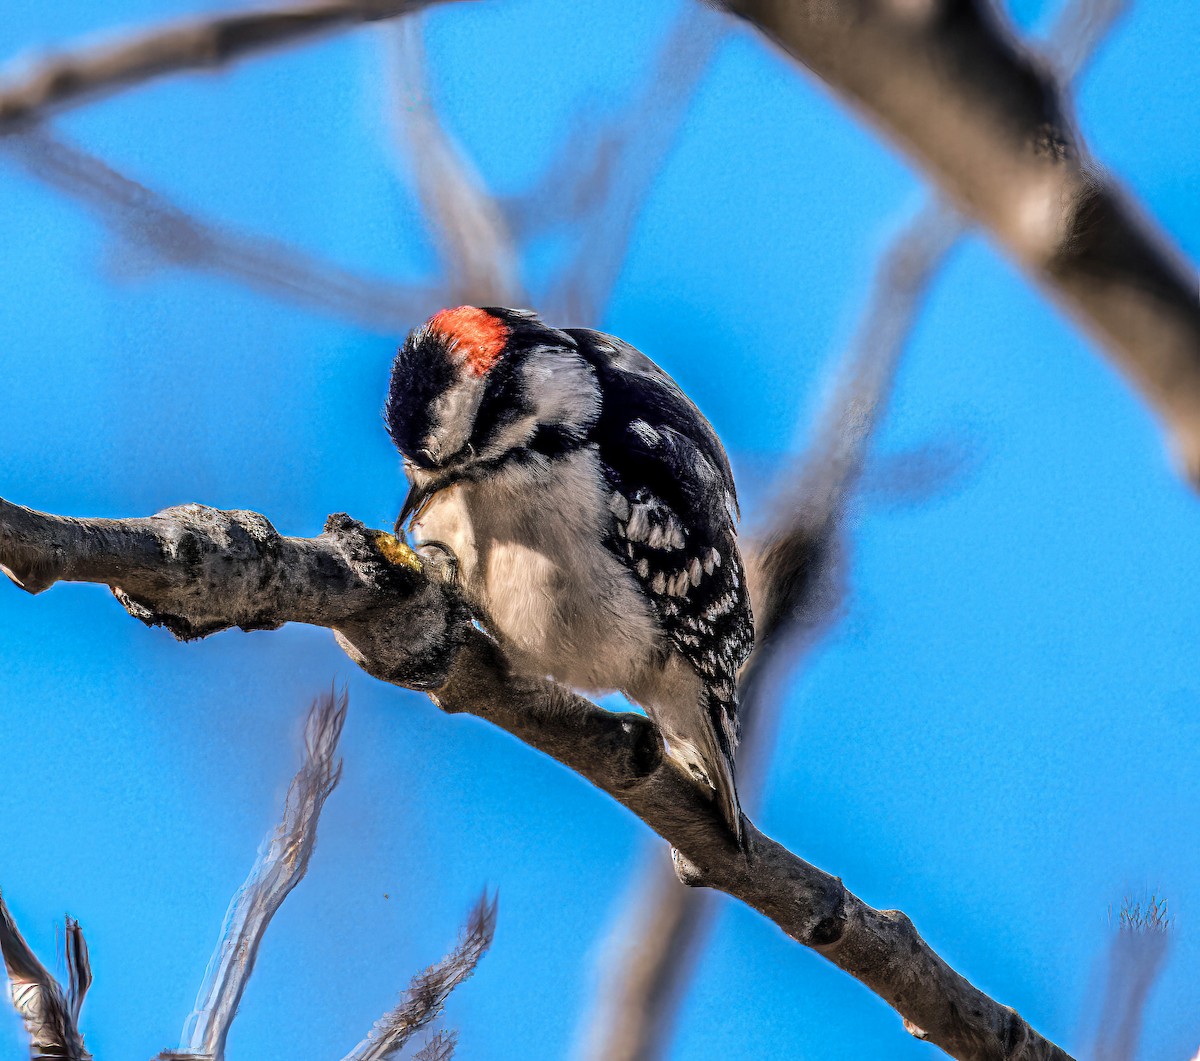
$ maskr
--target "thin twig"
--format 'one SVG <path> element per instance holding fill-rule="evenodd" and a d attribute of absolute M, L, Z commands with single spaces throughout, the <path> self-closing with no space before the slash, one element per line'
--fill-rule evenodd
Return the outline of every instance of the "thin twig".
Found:
<path fill-rule="evenodd" d="M 498 900 L 494 895 L 490 901 L 485 890 L 471 912 L 456 948 L 439 962 L 414 977 L 397 1005 L 377 1021 L 372 1032 L 342 1061 L 391 1061 L 416 1033 L 440 1015 L 450 994 L 473 973 L 479 961 L 491 945 L 495 930 Z M 448 1053 L 435 1053 L 428 1056 L 439 1058 L 452 1056 L 454 1045 L 451 1037 Z"/>
<path fill-rule="evenodd" d="M 519 254 L 504 216 L 462 148 L 446 129 L 432 103 L 421 19 L 414 17 L 396 23 L 392 66 L 395 102 L 391 110 L 398 140 L 412 167 L 425 221 L 431 227 L 446 283 L 449 304 L 500 305 L 524 305 L 529 302 L 520 282 Z"/>
<path fill-rule="evenodd" d="M 395 283 L 360 275 L 321 261 L 297 247 L 263 237 L 242 233 L 185 211 L 159 193 L 119 172 L 110 164 L 43 126 L 30 132 L 0 141 L 0 149 L 31 174 L 92 211 L 121 241 L 166 266 L 187 268 L 235 280 L 258 292 L 344 319 L 383 334 L 406 330 L 437 306 L 438 297 L 432 287 Z"/>
<path fill-rule="evenodd" d="M 429 1038 L 423 1047 L 413 1057 L 413 1061 L 452 1061 L 457 1043 L 457 1035 L 453 1032 L 439 1031 Z"/>
<path fill-rule="evenodd" d="M 91 978 L 86 945 L 78 922 L 68 919 L 66 925 L 70 986 L 67 993 L 38 959 L 19 930 L 4 900 L 0 894 L 0 948 L 10 983 L 11 998 L 30 1038 L 30 1061 L 91 1061 L 92 1056 L 86 1049 L 78 1027 L 79 1012 Z"/>
<path fill-rule="evenodd" d="M 93 981 L 89 952 L 82 929 L 77 920 L 67 917 L 65 921 L 66 951 L 66 961 L 69 977 L 67 999 L 72 1019 L 77 1023 L 87 993 Z"/>
<path fill-rule="evenodd" d="M 932 281 L 967 226 L 959 214 L 942 202 L 932 201 L 898 235 L 881 260 L 857 334 L 843 355 L 838 378 L 817 420 L 813 440 L 797 464 L 780 477 L 767 530 L 754 542 L 750 565 L 756 617 L 756 649 L 741 675 L 744 727 L 741 761 L 746 796 L 753 806 L 764 785 L 778 729 L 783 680 L 805 661 L 810 651 L 842 614 L 848 590 L 846 516 L 861 482 L 873 438 L 886 412 L 900 362 Z"/>
<path fill-rule="evenodd" d="M 125 37 L 107 45 L 83 46 L 51 55 L 25 69 L 0 71 L 0 134 L 16 131 L 71 107 L 165 76 L 188 71 L 217 69 L 272 48 L 302 43 L 317 35 L 414 12 L 443 0 L 319 0 L 315 2 L 286 5 L 273 9 L 238 12 L 172 23 Z"/>
<path fill-rule="evenodd" d="M 347 709 L 347 693 L 332 690 L 315 699 L 305 725 L 305 761 L 289 787 L 281 823 L 266 837 L 255 865 L 228 908 L 219 943 L 210 960 L 194 1009 L 183 1030 L 180 1049 L 173 1057 L 192 1056 L 219 1061 L 223 1059 L 226 1039 L 254 966 L 266 928 L 290 892 L 305 875 L 316 841 L 318 820 L 326 799 L 340 781 L 342 761 L 335 756 Z"/>

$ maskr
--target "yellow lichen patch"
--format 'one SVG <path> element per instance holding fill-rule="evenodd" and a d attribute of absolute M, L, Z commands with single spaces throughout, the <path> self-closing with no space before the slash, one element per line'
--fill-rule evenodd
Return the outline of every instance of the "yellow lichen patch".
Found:
<path fill-rule="evenodd" d="M 374 543 L 380 554 L 387 562 L 394 565 L 405 566 L 415 571 L 420 571 L 422 567 L 421 561 L 415 552 L 404 542 L 388 532 L 376 531 L 374 538 Z"/>

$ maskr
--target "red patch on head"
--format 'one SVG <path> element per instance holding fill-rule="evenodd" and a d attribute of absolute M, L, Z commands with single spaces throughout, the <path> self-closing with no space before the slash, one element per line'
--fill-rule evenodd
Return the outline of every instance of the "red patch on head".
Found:
<path fill-rule="evenodd" d="M 462 360 L 476 376 L 484 376 L 500 357 L 508 340 L 509 329 L 501 320 L 484 310 L 473 306 L 462 306 L 455 308 L 442 310 L 429 319 L 425 327 L 452 343 L 454 356 Z"/>

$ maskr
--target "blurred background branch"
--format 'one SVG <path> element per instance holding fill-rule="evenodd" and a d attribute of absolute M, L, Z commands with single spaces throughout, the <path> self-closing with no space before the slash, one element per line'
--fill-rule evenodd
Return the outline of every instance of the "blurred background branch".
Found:
<path fill-rule="evenodd" d="M 1148 217 L 1090 160 L 1072 125 L 1068 100 L 990 9 L 978 0 L 962 0 L 952 23 L 937 19 L 938 4 L 893 0 L 865 20 L 826 4 L 815 10 L 774 0 L 730 0 L 726 7 L 748 19 L 823 78 L 917 158 L 958 206 L 982 224 L 1101 341 L 1164 419 L 1187 473 L 1200 476 L 1200 296 L 1195 273 Z M 107 46 L 69 50 L 8 78 L 0 89 L 0 130 L 20 130 L 58 110 L 166 74 L 189 69 L 219 67 L 268 47 L 303 41 L 314 34 L 420 10 L 427 0 L 331 1 L 221 16 L 151 30 Z M 516 277 L 516 250 L 502 208 L 479 190 L 462 153 L 423 107 L 410 109 L 405 135 L 425 146 L 416 163 L 418 184 L 451 266 L 448 291 L 456 298 L 482 291 L 510 297 L 522 293 Z M 646 121 L 625 124 L 624 176 L 604 197 L 568 195 L 559 202 L 589 201 L 590 237 L 581 241 L 572 265 L 542 302 L 569 324 L 596 320 L 623 260 L 632 220 L 668 141 Z M 678 121 L 697 71 L 702 70 L 724 32 L 715 13 L 697 7 L 662 51 L 671 64 L 659 69 L 634 113 L 655 110 L 669 122 Z M 1068 23 L 1072 45 L 1060 65 L 1076 66 L 1087 52 L 1087 36 L 1105 21 L 1102 5 Z M 582 189 L 598 174 L 612 173 L 605 148 L 591 155 Z M 509 218 L 528 229 L 529 209 L 510 201 Z M 569 216 L 569 206 L 548 209 L 549 217 Z M 416 55 L 412 34 L 403 48 Z"/>
<path fill-rule="evenodd" d="M 753 538 L 746 555 L 756 623 L 756 646 L 740 677 L 742 740 L 738 761 L 742 804 L 755 811 L 765 786 L 786 698 L 786 682 L 844 613 L 849 585 L 846 516 L 863 478 L 871 443 L 885 414 L 900 362 L 931 286 L 956 244 L 972 225 L 947 200 L 932 197 L 900 231 L 882 257 L 855 337 L 840 358 L 836 382 L 817 417 L 807 452 L 778 477 L 767 528 Z M 664 1055 L 720 904 L 712 892 L 680 886 L 669 859 L 655 844 L 628 890 L 600 962 L 598 1002 L 584 1018 L 583 1053 L 593 1061 L 643 1061 Z M 1047 50 L 1064 79 L 1074 80 L 1128 6 L 1128 0 L 1072 0 L 1047 35 Z"/>
<path fill-rule="evenodd" d="M 190 71 L 220 69 L 273 48 L 305 43 L 319 35 L 416 11 L 447 0 L 319 0 L 262 10 L 250 10 L 173 22 L 121 37 L 110 44 L 65 48 L 24 68 L 0 71 L 0 135 L 19 130 L 67 109 L 164 76 Z"/>
<path fill-rule="evenodd" d="M 433 104 L 421 19 L 413 17 L 400 21 L 394 29 L 395 46 L 390 50 L 393 91 L 392 115 L 396 138 L 410 164 L 425 223 L 430 227 L 441 265 L 444 286 L 441 300 L 450 305 L 526 305 L 529 301 L 521 284 L 519 252 L 505 217 L 464 150 L 446 129 Z"/>
<path fill-rule="evenodd" d="M 1153 894 L 1147 901 L 1127 896 L 1123 901 L 1107 957 L 1107 972 L 1092 1057 L 1096 1061 L 1133 1061 L 1137 1056 L 1150 994 L 1163 969 L 1169 948 L 1172 919 L 1165 899 Z"/>
<path fill-rule="evenodd" d="M 316 258 L 301 248 L 204 219 L 177 206 L 161 194 L 119 172 L 114 166 L 45 126 L 0 140 L 0 149 L 30 175 L 91 211 L 111 231 L 121 249 L 149 257 L 149 264 L 189 269 L 223 277 L 269 297 L 351 322 L 359 327 L 385 335 L 404 331 L 438 302 L 438 292 L 431 286 L 396 283 L 357 274 Z"/>
<path fill-rule="evenodd" d="M 651 68 L 640 78 L 630 99 L 612 115 L 602 117 L 590 106 L 579 107 L 542 174 L 524 194 L 506 197 L 492 196 L 461 145 L 447 129 L 434 106 L 420 18 L 404 19 L 394 30 L 398 43 L 393 53 L 394 111 L 398 140 L 414 172 L 417 193 L 441 259 L 447 304 L 536 305 L 546 318 L 564 326 L 598 326 L 617 281 L 650 186 L 658 175 L 685 121 L 692 98 L 728 30 L 728 17 L 704 5 L 684 4 L 659 47 Z M 529 243 L 552 231 L 566 234 L 566 258 L 547 291 L 527 292 L 520 279 L 521 255 Z"/>
<path fill-rule="evenodd" d="M 727 0 L 726 7 L 749 21 L 832 88 L 923 168 L 955 205 L 983 226 L 1045 292 L 1067 309 L 1125 373 L 1163 420 L 1175 455 L 1185 473 L 1200 486 L 1200 289 L 1195 268 L 1132 197 L 1090 157 L 1074 126 L 1069 99 L 1037 57 L 1018 40 L 990 0 L 954 0 L 950 19 L 941 0 L 891 0 L 878 4 L 796 4 L 786 0 Z"/>
<path fill-rule="evenodd" d="M 347 710 L 347 693 L 330 690 L 315 700 L 306 721 L 304 733 L 305 760 L 289 786 L 281 822 L 265 840 L 257 861 L 228 908 L 219 943 L 211 958 L 193 1012 L 185 1024 L 179 1051 L 173 1057 L 193 1057 L 207 1061 L 223 1061 L 226 1040 L 252 972 L 267 928 L 289 894 L 305 876 L 316 842 L 318 821 L 326 800 L 341 779 L 342 761 L 335 758 Z"/>
<path fill-rule="evenodd" d="M 568 232 L 568 261 L 556 273 L 553 289 L 534 299 L 551 320 L 582 325 L 598 324 L 617 280 L 645 194 L 662 165 L 686 117 L 689 101 L 726 31 L 728 18 L 706 7 L 684 5 L 632 99 L 613 116 L 577 113 L 559 150 L 528 194 L 502 200 L 491 195 L 462 145 L 448 132 L 433 101 L 420 17 L 399 19 L 389 55 L 394 104 L 389 108 L 397 143 L 412 167 L 415 190 L 439 260 L 439 276 L 429 283 L 401 283 L 350 271 L 285 242 L 236 229 L 189 211 L 43 124 L 15 120 L 0 146 L 22 170 L 90 211 L 141 264 L 188 269 L 224 278 L 269 297 L 388 336 L 403 333 L 438 307 L 457 303 L 527 305 L 532 301 L 521 280 L 521 256 L 527 243 L 551 227 Z M 130 86 L 141 73 L 167 73 L 165 65 L 136 63 L 142 45 L 114 48 L 114 57 L 93 64 L 81 48 L 77 66 L 121 72 L 120 84 Z M 194 26 L 184 36 L 191 47 L 213 29 Z M 25 79 L 38 84 L 58 83 L 49 68 Z M 181 61 L 190 54 L 184 45 L 163 52 Z"/>
<path fill-rule="evenodd" d="M 639 216 L 653 182 L 661 170 L 686 119 L 696 90 L 729 32 L 728 17 L 706 5 L 688 3 L 681 8 L 658 51 L 655 62 L 623 109 L 599 126 L 578 124 L 565 134 L 558 162 L 547 169 L 546 178 L 527 201 L 509 201 L 519 230 L 534 232 L 535 203 L 548 202 L 544 223 L 549 227 L 565 226 L 573 234 L 567 264 L 541 302 L 547 318 L 568 326 L 595 326 L 600 321 L 621 273 Z"/>

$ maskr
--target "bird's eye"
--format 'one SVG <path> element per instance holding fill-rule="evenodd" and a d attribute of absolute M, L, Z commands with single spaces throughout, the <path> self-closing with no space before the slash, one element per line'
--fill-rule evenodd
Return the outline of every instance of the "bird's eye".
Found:
<path fill-rule="evenodd" d="M 428 469 L 436 466 L 436 460 L 431 450 L 427 448 L 423 448 L 416 451 L 413 461 L 417 466 Z"/>

